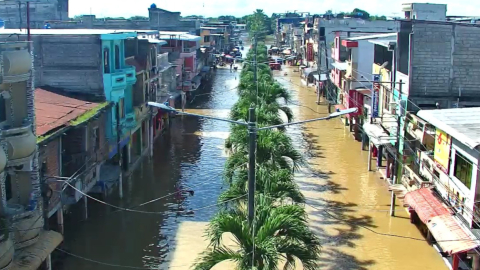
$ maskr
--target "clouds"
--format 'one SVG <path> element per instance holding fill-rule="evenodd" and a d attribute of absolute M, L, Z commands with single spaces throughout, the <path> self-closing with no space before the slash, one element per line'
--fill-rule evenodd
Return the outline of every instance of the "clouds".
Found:
<path fill-rule="evenodd" d="M 156 3 L 158 7 L 168 10 L 182 12 L 182 15 L 203 15 L 209 17 L 224 15 L 228 15 L 241 16 L 252 13 L 255 9 L 263 9 L 266 14 L 277 13 L 296 10 L 301 12 L 320 13 L 330 9 L 335 12 L 346 11 L 350 11 L 357 7 L 365 10 L 374 15 L 401 15 L 401 4 L 405 2 L 434 2 L 434 0 L 334 0 L 176 0 L 172 1 L 142 0 L 129 1 L 125 0 L 70 0 L 70 16 L 85 14 L 90 14 L 90 11 L 99 17 L 111 16 L 112 17 L 129 17 L 135 15 L 148 16 L 148 8 L 152 3 Z M 448 4 L 447 11 L 449 15 L 480 15 L 480 2 L 476 1 L 444 0 L 438 0 L 434 3 Z"/>

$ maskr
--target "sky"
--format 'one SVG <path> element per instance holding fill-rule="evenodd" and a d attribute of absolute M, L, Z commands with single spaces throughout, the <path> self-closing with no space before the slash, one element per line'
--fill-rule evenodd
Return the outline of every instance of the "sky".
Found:
<path fill-rule="evenodd" d="M 72 17 L 76 15 L 89 14 L 94 14 L 98 17 L 130 17 L 135 15 L 148 16 L 148 8 L 152 3 L 156 4 L 158 8 L 181 12 L 181 16 L 194 15 L 202 15 L 206 17 L 216 17 L 222 15 L 231 15 L 239 17 L 250 14 L 257 9 L 263 9 L 268 16 L 274 13 L 282 13 L 289 11 L 309 12 L 312 14 L 319 14 L 331 9 L 333 12 L 352 11 L 356 7 L 367 11 L 372 15 L 401 16 L 401 4 L 406 2 L 431 3 L 436 3 L 447 4 L 447 15 L 461 15 L 480 16 L 480 1 L 476 0 L 432 0 L 428 1 L 420 0 L 329 0 L 176 0 L 172 1 L 140 0 L 70 0 L 69 9 L 69 16 Z"/>

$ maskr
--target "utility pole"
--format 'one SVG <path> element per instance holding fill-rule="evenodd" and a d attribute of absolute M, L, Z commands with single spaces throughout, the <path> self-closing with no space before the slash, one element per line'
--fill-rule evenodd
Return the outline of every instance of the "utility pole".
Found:
<path fill-rule="evenodd" d="M 399 144 L 400 136 L 400 128 L 402 113 L 401 103 L 402 97 L 402 86 L 403 84 L 401 79 L 399 82 L 399 104 L 398 104 L 396 109 L 397 115 L 397 130 L 395 147 L 396 149 L 394 164 L 394 170 L 393 183 L 391 184 L 397 184 L 398 180 L 397 178 L 398 174 L 398 166 L 401 164 L 397 161 L 400 157 L 399 153 L 400 147 L 400 142 Z M 391 205 L 390 214 L 391 216 L 395 216 L 395 212 L 396 196 L 394 192 L 392 190 L 391 195 Z"/>
<path fill-rule="evenodd" d="M 317 72 L 319 75 L 319 80 L 321 76 L 321 69 L 322 71 L 321 64 L 321 40 L 322 38 L 319 32 L 319 37 L 317 41 Z M 321 98 L 320 89 L 320 85 L 317 81 L 317 104 L 320 104 L 320 96 Z M 307 79 L 308 81 L 308 78 Z"/>
<path fill-rule="evenodd" d="M 182 67 L 182 87 L 181 91 L 182 97 L 182 112 L 184 112 L 186 103 L 186 94 L 184 90 L 184 86 L 185 72 L 185 66 L 183 62 Z"/>
<path fill-rule="evenodd" d="M 120 198 L 123 198 L 123 164 L 121 146 L 121 130 L 120 119 L 119 104 L 117 101 L 116 106 L 116 116 L 117 122 L 116 126 L 117 132 L 117 152 L 119 159 L 119 166 L 120 170 L 119 179 L 119 194 Z"/>
<path fill-rule="evenodd" d="M 26 3 L 27 13 L 27 37 L 28 41 L 31 41 L 31 37 L 30 20 L 30 2 L 28 2 Z"/>
<path fill-rule="evenodd" d="M 331 105 L 332 99 L 331 101 L 332 95 L 332 93 L 330 93 L 330 80 L 329 65 L 327 49 L 326 42 L 324 39 L 323 44 L 325 55 L 325 64 L 326 78 L 326 82 L 325 87 L 327 96 L 328 106 L 328 112 L 331 113 Z M 325 37 L 324 38 L 325 40 Z"/>
<path fill-rule="evenodd" d="M 256 85 L 256 94 L 258 97 L 258 76 L 257 71 L 258 73 L 257 53 L 257 47 L 258 43 L 257 38 L 257 34 L 254 34 L 254 81 Z"/>
<path fill-rule="evenodd" d="M 256 149 L 257 125 L 256 123 L 255 108 L 250 106 L 249 111 L 248 133 L 249 135 L 249 163 L 248 180 L 248 215 L 250 224 L 252 224 L 254 218 L 255 208 L 255 199 L 256 173 L 255 175 L 256 169 Z"/>

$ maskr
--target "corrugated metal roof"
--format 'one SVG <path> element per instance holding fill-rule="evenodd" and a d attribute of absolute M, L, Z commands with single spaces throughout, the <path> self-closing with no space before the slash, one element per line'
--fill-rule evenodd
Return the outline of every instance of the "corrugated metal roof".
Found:
<path fill-rule="evenodd" d="M 397 33 L 384 33 L 384 34 L 366 35 L 357 37 L 347 38 L 346 39 L 354 41 L 361 40 L 377 39 L 382 38 L 389 38 L 396 37 L 397 35 Z"/>
<path fill-rule="evenodd" d="M 166 40 L 172 39 L 186 41 L 197 41 L 201 40 L 201 37 L 199 36 L 192 35 L 187 32 L 172 32 L 160 31 L 159 35 L 159 39 Z"/>
<path fill-rule="evenodd" d="M 54 129 L 61 127 L 68 124 L 71 121 L 99 105 L 98 103 L 89 102 L 68 97 L 57 94 L 43 89 L 37 88 L 35 92 L 36 129 L 38 137 L 39 136 L 43 135 Z"/>
<path fill-rule="evenodd" d="M 374 39 L 372 40 L 367 40 L 371 43 L 379 45 L 386 47 L 391 43 L 395 43 L 398 41 L 395 39 Z"/>
<path fill-rule="evenodd" d="M 474 148 L 480 145 L 480 107 L 476 107 L 472 108 L 457 108 L 451 109 L 429 110 L 420 110 L 417 114 L 417 116 L 434 126 L 442 130 L 462 143 L 473 149 Z"/>

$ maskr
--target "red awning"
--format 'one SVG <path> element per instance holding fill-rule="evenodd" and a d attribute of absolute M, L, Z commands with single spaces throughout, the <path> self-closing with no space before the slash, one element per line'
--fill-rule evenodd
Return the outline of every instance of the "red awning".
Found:
<path fill-rule="evenodd" d="M 452 214 L 450 210 L 434 195 L 431 189 L 425 188 L 421 188 L 414 191 L 408 192 L 405 196 L 405 203 L 407 204 L 416 211 L 418 216 L 422 222 L 426 224 L 434 217 L 444 215 L 450 215 Z"/>
<path fill-rule="evenodd" d="M 454 254 L 463 252 L 474 249 L 478 246 L 477 242 L 472 234 L 467 233 L 459 224 L 459 222 L 452 215 L 448 214 L 434 217 L 426 224 L 428 228 L 437 242 L 444 252 L 450 254 Z"/>

